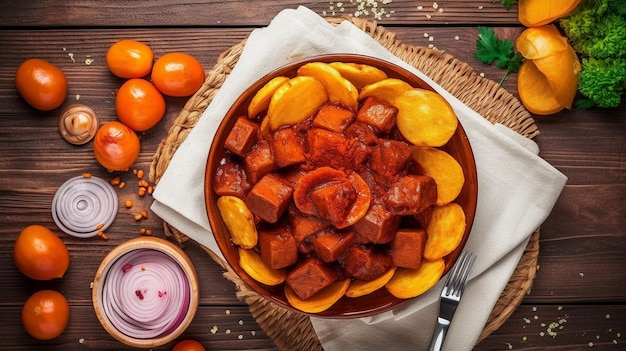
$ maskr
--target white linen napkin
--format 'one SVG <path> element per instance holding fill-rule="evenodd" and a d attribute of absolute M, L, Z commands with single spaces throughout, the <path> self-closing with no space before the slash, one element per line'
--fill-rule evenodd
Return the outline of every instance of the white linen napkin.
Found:
<path fill-rule="evenodd" d="M 205 210 L 203 188 L 204 172 L 211 139 L 227 109 L 246 87 L 274 69 L 292 61 L 321 54 L 336 53 L 350 53 L 374 56 L 397 64 L 411 71 L 432 86 L 450 102 L 467 134 L 475 156 L 478 176 L 478 206 L 472 230 L 465 249 L 478 254 L 470 282 L 455 317 L 444 346 L 445 350 L 471 350 L 484 326 L 493 307 L 515 268 L 532 233 L 546 219 L 564 186 L 566 177 L 538 156 L 538 148 L 535 143 L 500 125 L 493 125 L 411 66 L 401 61 L 368 35 L 347 21 L 335 27 L 305 7 L 281 11 L 267 27 L 254 30 L 249 37 L 237 64 L 200 119 L 175 154 L 153 193 L 154 199 L 151 209 L 164 220 L 194 240 L 221 255 L 210 229 Z M 426 349 L 435 326 L 440 286 L 395 310 L 368 318 L 347 320 L 312 318 L 312 323 L 325 350 L 379 350 L 383 347 L 394 350 L 419 350 Z"/>

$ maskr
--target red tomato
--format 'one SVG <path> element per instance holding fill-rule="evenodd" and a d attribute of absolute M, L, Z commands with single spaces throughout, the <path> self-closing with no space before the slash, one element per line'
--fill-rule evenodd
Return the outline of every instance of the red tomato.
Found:
<path fill-rule="evenodd" d="M 164 55 L 157 60 L 154 65 L 151 77 L 154 84 L 162 93 L 169 96 L 182 97 L 189 96 L 195 93 L 202 85 L 205 78 L 204 71 L 200 63 L 193 56 L 183 53 L 174 52 Z"/>
<path fill-rule="evenodd" d="M 173 351 L 206 351 L 206 350 L 202 344 L 197 341 L 188 339 L 190 340 L 184 340 L 177 343 L 172 350 Z"/>
<path fill-rule="evenodd" d="M 116 111 L 120 121 L 135 131 L 144 131 L 149 129 L 156 125 L 164 116 L 166 107 L 164 98 L 158 90 L 149 82 L 143 79 L 130 79 L 123 84 L 118 91 L 116 97 Z"/>
<path fill-rule="evenodd" d="M 39 225 L 30 225 L 23 229 L 18 236 L 13 248 L 13 258 L 17 267 L 23 274 L 32 279 L 39 280 L 50 280 L 56 278 L 61 278 L 65 273 L 69 266 L 69 253 L 63 241 L 55 234 L 46 227 Z"/>
<path fill-rule="evenodd" d="M 125 125 L 117 121 L 111 121 L 103 124 L 98 130 L 94 138 L 94 153 L 97 161 L 109 171 L 126 171 L 135 162 L 139 155 L 140 149 L 140 142 L 138 137 L 134 131 Z"/>
<path fill-rule="evenodd" d="M 44 60 L 38 59 L 28 59 L 22 63 L 16 71 L 15 82 L 17 90 L 24 99 L 34 108 L 45 111 L 54 109 L 60 106 L 66 99 L 68 90 L 68 86 L 66 78 L 64 74 L 59 68 Z"/>
<path fill-rule="evenodd" d="M 120 40 L 112 45 L 108 50 L 106 56 L 106 64 L 110 71 L 115 75 L 122 78 L 138 78 L 143 77 L 149 74 L 152 68 L 153 58 L 153 52 L 150 47 L 143 43 L 132 40 Z"/>
<path fill-rule="evenodd" d="M 21 317 L 23 325 L 26 330 L 32 337 L 42 340 L 47 340 L 52 339 L 60 335 L 66 328 L 69 318 L 69 305 L 66 299 L 61 293 L 51 290 L 41 290 L 32 295 L 26 302 L 22 310 Z"/>

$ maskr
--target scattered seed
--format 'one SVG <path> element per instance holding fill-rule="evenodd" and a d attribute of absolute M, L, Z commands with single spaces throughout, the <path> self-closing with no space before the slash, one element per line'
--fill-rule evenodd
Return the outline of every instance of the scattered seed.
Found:
<path fill-rule="evenodd" d="M 240 334 L 240 336 L 239 334 L 237 338 L 240 340 L 241 340 L 245 337 L 244 336 Z"/>
<path fill-rule="evenodd" d="M 594 343 L 593 342 L 589 342 L 588 345 L 589 347 L 593 347 L 594 345 Z"/>
<path fill-rule="evenodd" d="M 127 184 L 123 181 L 121 181 L 118 185 L 119 190 L 120 189 L 123 189 L 126 185 Z"/>
<path fill-rule="evenodd" d="M 251 331 L 251 335 L 254 336 L 256 335 L 256 331 L 252 330 L 254 331 Z"/>
<path fill-rule="evenodd" d="M 214 334 L 218 331 L 218 327 L 217 326 L 213 326 L 210 330 L 211 333 Z"/>
<path fill-rule="evenodd" d="M 244 324 L 243 320 L 239 320 L 239 323 L 238 321 L 239 325 L 243 325 Z"/>
<path fill-rule="evenodd" d="M 90 289 L 93 289 L 94 282 L 92 282 L 94 281 L 90 282 Z"/>
<path fill-rule="evenodd" d="M 141 197 L 145 196 L 145 195 L 147 192 L 147 188 L 143 187 L 139 187 L 138 191 L 138 195 Z"/>
<path fill-rule="evenodd" d="M 610 317 L 610 314 L 607 313 L 605 316 L 606 319 L 610 319 L 611 315 Z"/>
<path fill-rule="evenodd" d="M 143 219 L 147 219 L 148 217 L 148 212 L 145 210 L 141 211 L 140 213 L 143 218 Z"/>
<path fill-rule="evenodd" d="M 135 214 L 137 215 L 133 215 L 135 216 L 133 217 L 135 221 L 139 221 L 143 219 L 143 218 L 142 214 Z"/>
<path fill-rule="evenodd" d="M 135 174 L 136 174 L 137 178 L 139 179 L 143 178 L 144 174 L 144 171 L 140 169 L 141 170 L 137 170 Z"/>
<path fill-rule="evenodd" d="M 231 312 L 228 308 L 226 311 L 225 309 L 225 314 L 228 315 L 232 314 L 231 313 Z"/>
<path fill-rule="evenodd" d="M 134 203 L 130 200 L 126 200 L 125 203 L 125 207 L 128 209 L 132 208 L 133 204 Z"/>
<path fill-rule="evenodd" d="M 77 341 L 81 344 L 83 344 L 85 340 L 84 338 L 81 338 Z"/>
<path fill-rule="evenodd" d="M 228 328 L 225 332 L 226 334 L 230 334 L 231 332 L 230 328 L 229 330 Z"/>
<path fill-rule="evenodd" d="M 151 185 L 147 187 L 147 192 L 148 194 L 152 194 L 154 189 L 152 185 Z"/>
<path fill-rule="evenodd" d="M 110 184 L 116 186 L 114 185 L 119 185 L 120 183 L 120 177 L 118 177 L 120 176 L 116 177 L 110 180 Z"/>
<path fill-rule="evenodd" d="M 85 173 L 84 173 L 81 175 L 85 178 L 91 178 L 92 176 L 92 174 L 87 172 Z"/>
<path fill-rule="evenodd" d="M 98 231 L 97 236 L 98 236 L 105 240 L 107 240 L 110 238 L 102 231 Z"/>
<path fill-rule="evenodd" d="M 105 225 L 101 223 L 96 226 L 96 230 L 99 230 L 103 228 L 104 226 Z"/>

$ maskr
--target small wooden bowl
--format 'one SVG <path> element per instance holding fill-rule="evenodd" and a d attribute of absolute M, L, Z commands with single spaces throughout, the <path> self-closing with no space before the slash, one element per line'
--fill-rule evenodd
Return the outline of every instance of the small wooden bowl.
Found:
<path fill-rule="evenodd" d="M 140 348 L 151 348 L 161 346 L 173 341 L 185 331 L 192 321 L 197 310 L 199 299 L 198 279 L 194 266 L 186 254 L 178 247 L 166 240 L 154 237 L 138 237 L 127 241 L 113 249 L 103 260 L 97 271 L 93 282 L 92 299 L 95 312 L 100 322 L 106 331 L 117 340 L 129 346 Z M 137 338 L 129 336 L 116 328 L 109 318 L 103 305 L 103 289 L 110 269 L 116 261 L 131 252 L 139 249 L 151 249 L 163 253 L 174 261 L 182 270 L 189 284 L 189 304 L 185 316 L 171 332 L 152 338 Z"/>
<path fill-rule="evenodd" d="M 247 107 L 254 94 L 270 80 L 277 76 L 294 77 L 298 68 L 307 62 L 346 62 L 371 65 L 382 70 L 391 78 L 398 78 L 414 86 L 434 91 L 434 89 L 410 72 L 392 63 L 372 57 L 357 55 L 341 54 L 318 56 L 289 64 L 274 71 L 265 76 L 245 90 L 228 111 L 220 125 L 212 142 L 208 158 L 205 175 L 205 199 L 208 217 L 216 241 L 227 262 L 233 269 L 252 290 L 281 306 L 299 312 L 289 304 L 284 294 L 284 285 L 268 286 L 259 283 L 246 274 L 238 264 L 239 258 L 237 247 L 231 242 L 230 235 L 222 219 L 216 203 L 218 197 L 213 190 L 212 184 L 216 169 L 225 152 L 224 143 L 227 136 L 239 116 L 247 115 Z M 445 274 L 454 263 L 461 252 L 470 233 L 476 210 L 477 196 L 477 178 L 474 158 L 467 136 L 460 123 L 455 133 L 447 144 L 441 148 L 449 153 L 461 164 L 465 177 L 465 184 L 456 201 L 463 209 L 466 216 L 466 229 L 461 244 L 451 253 L 445 257 Z M 396 298 L 383 288 L 373 293 L 359 298 L 350 298 L 344 297 L 328 309 L 314 315 L 319 317 L 338 318 L 352 318 L 365 317 L 384 312 L 397 307 L 409 300 Z"/>

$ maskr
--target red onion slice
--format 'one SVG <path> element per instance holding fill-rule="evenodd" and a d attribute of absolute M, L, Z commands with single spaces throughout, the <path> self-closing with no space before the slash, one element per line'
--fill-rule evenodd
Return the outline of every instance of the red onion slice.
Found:
<path fill-rule="evenodd" d="M 90 177 L 78 176 L 68 180 L 59 187 L 53 199 L 51 208 L 53 220 L 62 231 L 72 236 L 85 238 L 95 236 L 100 231 L 106 230 L 113 222 L 116 216 L 118 208 L 118 200 L 116 192 L 109 183 L 98 177 Z"/>
<path fill-rule="evenodd" d="M 125 254 L 115 261 L 108 270 L 102 289 L 102 306 L 109 321 L 117 330 L 132 338 L 141 339 L 147 339 L 154 338 L 169 334 L 179 326 L 187 314 L 190 305 L 191 291 L 190 281 L 181 267 L 166 253 L 152 249 L 136 249 Z"/>

